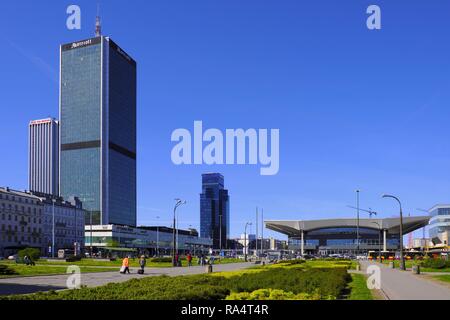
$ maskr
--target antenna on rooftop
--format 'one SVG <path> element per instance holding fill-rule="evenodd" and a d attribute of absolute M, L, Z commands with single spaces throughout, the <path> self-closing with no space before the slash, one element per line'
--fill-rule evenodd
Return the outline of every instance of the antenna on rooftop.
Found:
<path fill-rule="evenodd" d="M 96 37 L 100 37 L 101 35 L 101 27 L 100 10 L 100 3 L 97 3 L 97 12 L 95 28 L 95 35 Z"/>

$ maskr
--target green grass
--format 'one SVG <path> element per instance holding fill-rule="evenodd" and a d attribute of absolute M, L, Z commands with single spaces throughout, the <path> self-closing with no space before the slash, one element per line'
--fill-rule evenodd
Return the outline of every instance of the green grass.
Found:
<path fill-rule="evenodd" d="M 349 287 L 350 293 L 347 299 L 350 300 L 373 300 L 373 296 L 371 290 L 368 289 L 366 281 L 367 281 L 366 277 L 364 275 L 360 274 L 351 274 L 351 278 L 352 278 L 351 282 L 349 283 Z"/>
<path fill-rule="evenodd" d="M 61 266 L 28 266 L 21 264 L 6 264 L 7 266 L 14 274 L 8 275 L 4 275 L 0 274 L 0 278 L 7 278 L 21 276 L 31 276 L 46 275 L 65 274 L 67 270 L 67 267 Z M 112 271 L 111 268 L 98 268 L 86 267 L 82 266 L 80 269 L 82 273 L 93 272 L 101 272 Z"/>
<path fill-rule="evenodd" d="M 450 283 L 450 275 L 441 275 L 437 276 L 433 276 L 433 278 L 438 280 L 441 281 L 445 282 Z"/>
<path fill-rule="evenodd" d="M 232 297 L 243 299 L 259 297 L 261 299 L 332 299 L 341 298 L 351 279 L 346 267 L 328 267 L 324 268 L 309 266 L 300 265 L 285 267 L 279 265 L 275 266 L 256 267 L 251 269 L 231 273 L 226 277 L 222 273 L 213 275 L 207 274 L 171 277 L 163 276 L 134 279 L 121 283 L 112 283 L 105 286 L 93 288 L 84 288 L 77 290 L 69 290 L 20 296 L 1 297 L 1 299 L 87 300 L 199 300 L 220 300 Z"/>
<path fill-rule="evenodd" d="M 120 267 L 122 264 L 122 259 L 118 259 L 115 261 L 101 261 L 94 259 L 82 259 L 81 261 L 71 262 L 65 262 L 65 260 L 55 261 L 39 260 L 35 263 L 38 265 L 69 265 L 86 266 L 109 267 Z M 169 267 L 173 266 L 171 262 L 155 262 L 149 261 L 152 259 L 147 259 L 146 267 L 148 268 L 155 267 L 160 268 Z M 214 264 L 224 264 L 242 262 L 244 262 L 239 259 L 226 258 L 214 261 Z M 139 259 L 130 259 L 130 267 L 139 267 Z M 182 263 L 183 267 L 187 267 L 187 261 L 184 259 L 182 259 Z M 194 258 L 192 262 L 193 266 L 197 265 L 197 258 Z"/>
<path fill-rule="evenodd" d="M 422 272 L 450 272 L 450 267 L 441 268 L 441 269 L 436 268 L 432 268 L 420 266 L 422 267 L 420 268 Z M 406 260 L 405 263 L 407 269 L 412 268 L 412 267 L 415 262 L 416 261 L 410 260 Z M 395 259 L 394 264 L 395 268 L 399 268 L 400 261 L 396 260 Z M 392 261 L 387 260 L 386 260 L 382 262 L 387 265 Z"/>

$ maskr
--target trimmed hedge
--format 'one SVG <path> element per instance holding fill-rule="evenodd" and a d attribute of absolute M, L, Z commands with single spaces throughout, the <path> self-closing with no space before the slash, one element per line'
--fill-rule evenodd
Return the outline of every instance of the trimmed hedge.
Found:
<path fill-rule="evenodd" d="M 105 286 L 93 288 L 84 288 L 77 290 L 70 290 L 21 296 L 0 297 L 0 299 L 51 300 L 191 300 L 216 300 L 225 299 L 233 293 L 248 293 L 235 296 L 237 298 L 263 298 L 272 297 L 285 298 L 332 299 L 339 298 L 351 279 L 345 268 L 311 268 L 295 267 L 287 268 L 280 267 L 276 268 L 262 268 L 257 272 L 237 274 L 231 277 L 205 275 L 198 275 L 170 277 L 166 276 L 150 277 L 139 279 L 133 279 L 123 283 L 112 283 Z M 268 291 L 257 291 L 261 289 L 271 289 Z"/>

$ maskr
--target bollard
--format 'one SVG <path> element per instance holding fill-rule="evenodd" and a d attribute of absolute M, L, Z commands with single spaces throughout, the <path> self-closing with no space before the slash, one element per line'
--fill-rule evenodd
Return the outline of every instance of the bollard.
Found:
<path fill-rule="evenodd" d="M 418 265 L 414 265 L 413 264 L 412 269 L 413 274 L 420 274 L 420 266 Z"/>
<path fill-rule="evenodd" d="M 389 262 L 389 268 L 390 268 L 394 269 L 395 267 L 395 265 L 393 261 Z"/>
<path fill-rule="evenodd" d="M 359 262 L 356 266 L 356 271 L 360 271 L 361 269 L 360 264 L 359 266 Z"/>
<path fill-rule="evenodd" d="M 211 265 L 207 265 L 206 268 L 206 273 L 212 273 L 213 271 L 213 266 Z"/>

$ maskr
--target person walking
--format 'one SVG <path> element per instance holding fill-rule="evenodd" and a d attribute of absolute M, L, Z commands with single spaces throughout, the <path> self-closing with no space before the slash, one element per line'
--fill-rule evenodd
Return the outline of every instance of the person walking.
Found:
<path fill-rule="evenodd" d="M 127 256 L 123 259 L 122 264 L 121 273 L 125 274 L 126 273 L 130 274 L 129 265 L 129 256 Z"/>
<path fill-rule="evenodd" d="M 188 253 L 187 257 L 186 258 L 188 263 L 188 267 L 191 267 L 192 265 L 192 257 L 191 253 Z"/>
<path fill-rule="evenodd" d="M 146 265 L 146 259 L 144 255 L 143 254 L 140 258 L 139 263 L 141 269 L 139 270 L 139 274 L 144 274 L 144 269 Z"/>

